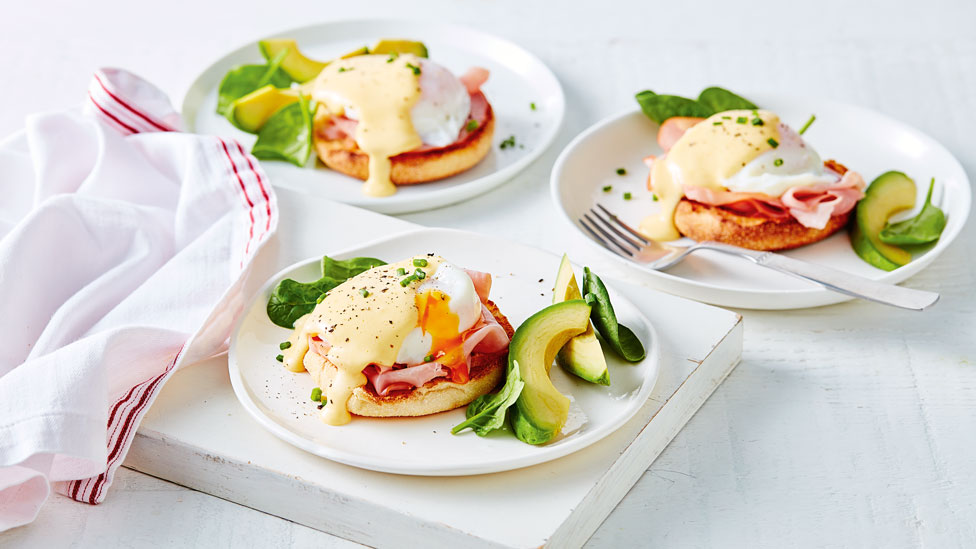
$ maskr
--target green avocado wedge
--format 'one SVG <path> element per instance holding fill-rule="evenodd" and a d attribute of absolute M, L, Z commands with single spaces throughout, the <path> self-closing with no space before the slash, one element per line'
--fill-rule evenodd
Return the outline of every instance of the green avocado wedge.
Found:
<path fill-rule="evenodd" d="M 428 50 L 424 43 L 417 41 L 398 39 L 380 39 L 369 51 L 374 54 L 412 54 L 424 58 L 428 58 Z"/>
<path fill-rule="evenodd" d="M 856 206 L 855 217 L 851 232 L 851 242 L 854 250 L 864 261 L 882 270 L 891 271 L 911 261 L 911 254 L 904 249 L 882 242 L 879 236 L 887 221 L 893 214 L 913 207 L 915 202 L 916 188 L 914 181 L 902 172 L 890 171 L 879 176 L 870 184 L 865 192 L 865 196 Z"/>
<path fill-rule="evenodd" d="M 571 300 L 551 305 L 531 316 L 518 327 L 511 341 L 509 349 L 509 368 L 517 367 L 524 386 L 511 411 L 511 424 L 516 437 L 525 442 L 534 445 L 547 443 L 559 434 L 568 417 L 570 400 L 556 389 L 549 376 L 549 370 L 558 352 L 571 338 L 584 332 L 589 325 L 590 307 L 584 300 Z"/>
<path fill-rule="evenodd" d="M 282 52 L 288 50 L 281 62 L 281 69 L 297 82 L 302 83 L 314 79 L 329 63 L 313 60 L 301 53 L 294 39 L 270 39 L 257 42 L 263 57 L 269 60 L 273 59 Z"/>
<path fill-rule="evenodd" d="M 606 361 L 601 344 L 597 338 L 592 324 L 588 323 L 585 331 L 569 340 L 559 351 L 555 361 L 566 371 L 589 382 L 609 386 L 610 380 Z M 554 288 L 553 303 L 582 299 L 582 295 L 570 262 L 568 256 L 564 254 L 559 267 Z"/>
<path fill-rule="evenodd" d="M 277 111 L 286 106 L 299 101 L 299 91 L 289 88 L 278 88 L 269 84 L 236 100 L 231 106 L 229 118 L 234 125 L 244 131 L 251 133 L 257 133 L 264 125 Z"/>

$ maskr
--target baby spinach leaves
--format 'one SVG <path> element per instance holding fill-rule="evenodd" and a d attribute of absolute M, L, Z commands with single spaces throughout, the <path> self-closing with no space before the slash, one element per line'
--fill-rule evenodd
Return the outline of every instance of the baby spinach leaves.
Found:
<path fill-rule="evenodd" d="M 312 124 L 314 107 L 305 96 L 301 95 L 298 102 L 290 104 L 280 109 L 272 115 L 258 133 L 258 137 L 251 151 L 256 158 L 264 160 L 284 160 L 301 167 L 305 165 L 311 153 L 312 137 Z"/>
<path fill-rule="evenodd" d="M 524 387 L 524 382 L 520 376 L 518 362 L 513 360 L 508 366 L 505 383 L 497 393 L 483 395 L 471 402 L 466 410 L 466 420 L 452 428 L 452 434 L 456 434 L 470 427 L 478 436 L 486 436 L 492 431 L 503 427 L 505 423 L 507 410 L 516 402 Z"/>
<path fill-rule="evenodd" d="M 679 116 L 706 118 L 716 113 L 730 110 L 743 109 L 757 109 L 758 107 L 750 101 L 727 90 L 717 87 L 709 87 L 702 91 L 697 100 L 682 97 L 674 95 L 660 95 L 648 90 L 642 91 L 636 94 L 636 99 L 644 113 L 655 122 L 662 123 L 669 118 Z"/>
<path fill-rule="evenodd" d="M 326 256 L 322 258 L 322 277 L 315 282 L 304 283 L 289 279 L 282 280 L 274 289 L 269 299 L 266 310 L 270 320 L 276 325 L 291 329 L 297 319 L 313 310 L 320 299 L 327 292 L 351 278 L 374 267 L 387 264 L 381 260 L 367 257 L 358 257 L 345 260 L 335 260 Z"/>
<path fill-rule="evenodd" d="M 912 218 L 892 224 L 887 224 L 880 233 L 879 237 L 882 242 L 899 246 L 923 244 L 933 242 L 939 239 L 946 224 L 945 214 L 939 208 L 932 205 L 931 200 L 935 180 L 932 178 L 925 202 L 918 215 Z"/>
<path fill-rule="evenodd" d="M 231 116 L 233 111 L 232 106 L 236 100 L 258 89 L 270 84 L 280 88 L 288 88 L 294 80 L 279 67 L 288 51 L 287 49 L 278 54 L 274 59 L 263 65 L 247 64 L 238 66 L 232 69 L 225 75 L 218 88 L 218 99 L 217 112 L 226 117 Z"/>
<path fill-rule="evenodd" d="M 627 327 L 618 323 L 607 289 L 600 278 L 591 271 L 588 267 L 584 267 L 583 287 L 582 291 L 585 299 L 591 306 L 591 319 L 596 329 L 612 349 L 623 358 L 630 362 L 637 362 L 644 359 L 646 351 L 638 337 Z"/>

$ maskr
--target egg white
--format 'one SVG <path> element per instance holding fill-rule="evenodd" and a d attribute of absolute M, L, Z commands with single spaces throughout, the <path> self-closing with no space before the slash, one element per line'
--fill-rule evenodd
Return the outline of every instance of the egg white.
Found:
<path fill-rule="evenodd" d="M 802 137 L 791 128 L 781 123 L 779 127 L 780 139 L 777 147 L 761 154 L 749 162 L 730 178 L 726 179 L 723 183 L 729 190 L 736 192 L 762 193 L 776 197 L 780 196 L 792 187 L 813 185 L 817 183 L 835 181 L 836 177 L 825 169 L 820 156 L 815 150 L 803 141 Z M 782 160 L 780 166 L 776 165 L 776 160 Z"/>

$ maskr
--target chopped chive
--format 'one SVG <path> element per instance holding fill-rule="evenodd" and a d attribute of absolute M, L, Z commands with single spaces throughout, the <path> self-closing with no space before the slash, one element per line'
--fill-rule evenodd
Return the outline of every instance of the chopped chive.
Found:
<path fill-rule="evenodd" d="M 532 102 L 530 104 L 530 109 L 534 111 L 538 109 L 537 108 L 536 103 Z"/>
<path fill-rule="evenodd" d="M 320 387 L 316 387 L 312 389 L 311 395 L 310 397 L 312 401 L 316 402 L 320 402 L 321 400 L 322 395 L 322 391 Z"/>
<path fill-rule="evenodd" d="M 623 195 L 624 200 L 631 200 L 632 198 L 632 194 L 629 192 L 624 192 Z"/>
<path fill-rule="evenodd" d="M 803 135 L 803 134 L 810 126 L 816 119 L 816 115 L 811 115 L 807 122 L 804 125 L 799 131 L 799 135 Z"/>
<path fill-rule="evenodd" d="M 716 121 L 712 123 L 714 126 L 718 126 L 724 124 L 720 121 Z"/>
<path fill-rule="evenodd" d="M 400 286 L 405 287 L 417 279 L 416 275 L 410 275 L 400 281 Z"/>
<path fill-rule="evenodd" d="M 473 131 L 478 128 L 478 123 L 476 120 L 472 119 L 467 122 L 466 126 L 466 130 L 470 132 Z"/>
<path fill-rule="evenodd" d="M 414 259 L 412 262 L 413 266 L 418 267 L 424 267 L 428 266 L 428 262 L 426 259 L 420 258 L 418 259 Z"/>
<path fill-rule="evenodd" d="M 659 199 L 657 195 L 656 194 L 652 194 L 652 200 L 654 201 L 658 201 Z"/>
<path fill-rule="evenodd" d="M 626 175 L 627 172 L 625 168 L 618 168 L 617 170 L 616 168 L 616 173 L 621 176 Z"/>
<path fill-rule="evenodd" d="M 515 137 L 513 134 L 500 143 L 500 149 L 504 149 L 513 148 L 516 146 Z"/>
<path fill-rule="evenodd" d="M 737 116 L 736 122 L 739 124 L 746 124 L 747 122 L 747 118 L 745 117 L 740 117 L 742 116 L 738 117 Z"/>
<path fill-rule="evenodd" d="M 422 280 L 426 278 L 426 272 L 419 268 L 417 268 L 414 272 L 412 276 L 415 276 L 417 280 Z"/>
<path fill-rule="evenodd" d="M 776 166 L 782 166 L 784 162 L 783 159 L 779 158 L 776 158 L 773 163 L 775 167 Z"/>
<path fill-rule="evenodd" d="M 291 347 L 292 345 L 290 341 L 286 341 L 281 343 L 280 344 L 279 346 L 280 350 L 285 350 Z"/>
<path fill-rule="evenodd" d="M 767 138 L 767 142 L 772 148 L 777 148 L 779 144 L 774 138 L 769 138 L 768 140 Z"/>
<path fill-rule="evenodd" d="M 421 69 L 419 66 L 411 64 L 412 63 L 406 63 L 406 67 L 412 70 L 414 75 L 420 75 L 421 73 Z"/>
<path fill-rule="evenodd" d="M 731 120 L 731 117 L 729 116 L 721 116 L 721 118 L 727 120 Z"/>
<path fill-rule="evenodd" d="M 395 52 L 393 53 L 391 53 L 389 58 L 387 59 L 387 63 L 391 63 L 396 59 L 398 58 L 399 54 Z"/>
<path fill-rule="evenodd" d="M 339 73 L 355 70 L 352 68 L 340 67 L 338 70 Z"/>
<path fill-rule="evenodd" d="M 612 189 L 612 185 L 607 185 L 602 187 L 602 191 L 606 193 L 606 192 L 610 192 Z"/>
<path fill-rule="evenodd" d="M 360 294 L 364 297 L 368 297 L 370 294 L 370 292 L 366 289 L 364 288 L 360 290 Z"/>
<path fill-rule="evenodd" d="M 403 276 L 407 273 L 406 269 L 401 267 L 402 268 L 398 268 L 397 271 L 396 271 L 399 276 Z"/>
<path fill-rule="evenodd" d="M 282 363 L 284 358 L 282 354 L 280 354 L 276 356 L 276 360 Z"/>
<path fill-rule="evenodd" d="M 429 362 L 433 360 L 433 354 L 429 354 L 425 356 L 424 359 L 425 362 Z"/>
<path fill-rule="evenodd" d="M 764 125 L 764 121 L 760 118 L 756 117 L 758 118 L 754 118 L 751 122 L 753 126 L 762 126 Z"/>

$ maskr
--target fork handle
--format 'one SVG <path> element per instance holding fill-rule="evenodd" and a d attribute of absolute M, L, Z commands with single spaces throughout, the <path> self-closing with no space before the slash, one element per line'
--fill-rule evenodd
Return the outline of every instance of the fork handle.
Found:
<path fill-rule="evenodd" d="M 856 297 L 902 308 L 921 311 L 935 304 L 941 296 L 937 293 L 901 287 L 896 285 L 879 282 L 824 266 L 811 263 L 769 252 L 754 252 L 748 256 L 758 264 L 793 276 L 817 283 L 830 290 Z"/>

